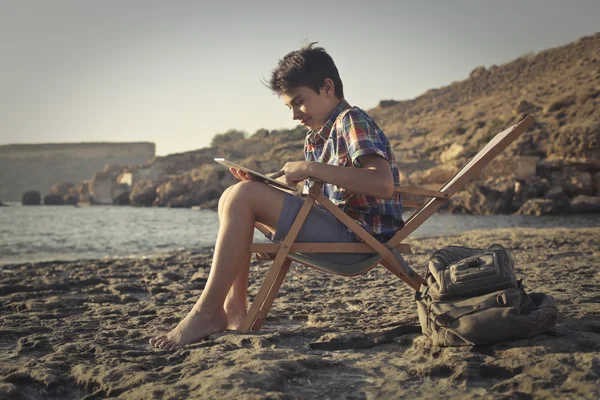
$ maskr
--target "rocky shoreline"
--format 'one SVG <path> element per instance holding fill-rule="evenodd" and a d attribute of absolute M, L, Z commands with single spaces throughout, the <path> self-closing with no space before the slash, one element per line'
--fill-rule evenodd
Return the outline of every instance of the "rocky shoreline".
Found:
<path fill-rule="evenodd" d="M 434 348 L 425 337 L 413 333 L 371 348 L 336 351 L 311 350 L 306 343 L 335 338 L 369 337 L 398 325 L 418 322 L 412 294 L 407 286 L 380 267 L 356 278 L 341 278 L 298 266 L 291 269 L 262 331 L 250 334 L 226 333 L 213 335 L 207 340 L 170 354 L 147 345 L 148 337 L 171 328 L 186 314 L 206 283 L 212 251 L 195 254 L 177 253 L 137 259 L 89 260 L 0 266 L 0 398 L 126 398 L 242 398 L 246 399 L 347 398 L 357 399 L 372 398 L 598 398 L 600 391 L 600 228 L 560 229 L 519 228 L 469 232 L 457 235 L 409 239 L 413 252 L 406 260 L 422 274 L 431 251 L 449 244 L 482 247 L 499 242 L 509 249 L 516 261 L 518 277 L 523 278 L 527 291 L 543 291 L 555 297 L 561 313 L 557 327 L 538 337 L 476 348 Z M 249 294 L 255 294 L 268 268 L 263 261 L 252 261 Z"/>

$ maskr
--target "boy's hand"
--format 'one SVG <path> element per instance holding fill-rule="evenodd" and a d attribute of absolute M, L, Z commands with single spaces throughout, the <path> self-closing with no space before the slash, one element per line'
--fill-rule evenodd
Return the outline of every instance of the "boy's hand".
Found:
<path fill-rule="evenodd" d="M 310 163 L 306 161 L 299 161 L 297 162 L 287 162 L 284 166 L 280 171 L 281 175 L 285 177 L 286 184 L 293 186 L 306 179 L 309 177 L 309 167 Z"/>
<path fill-rule="evenodd" d="M 246 180 L 253 180 L 254 178 L 250 175 L 245 172 L 244 171 L 233 168 L 229 168 L 230 172 L 238 179 L 243 181 Z"/>

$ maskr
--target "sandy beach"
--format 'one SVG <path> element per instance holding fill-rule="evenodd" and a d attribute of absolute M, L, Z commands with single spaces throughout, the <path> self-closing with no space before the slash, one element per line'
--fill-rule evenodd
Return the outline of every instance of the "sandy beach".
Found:
<path fill-rule="evenodd" d="M 171 329 L 189 310 L 199 296 L 208 276 L 211 254 L 174 253 L 149 258 L 38 263 L 0 266 L 0 399 L 60 398 L 65 399 L 97 399 L 106 398 L 139 399 L 163 398 L 242 399 L 323 399 L 473 398 L 500 399 L 578 398 L 597 399 L 600 394 L 600 228 L 564 229 L 525 229 L 474 231 L 459 235 L 409 239 L 413 252 L 406 260 L 423 275 L 430 255 L 434 250 L 450 244 L 481 248 L 498 242 L 510 250 L 516 260 L 518 277 L 523 279 L 527 292 L 541 291 L 553 295 L 561 311 L 557 326 L 545 334 L 533 338 L 474 348 L 436 348 L 421 334 L 409 334 L 370 348 L 333 351 L 312 350 L 306 344 L 336 338 L 369 338 L 400 325 L 418 323 L 411 289 L 380 266 L 364 276 L 349 278 L 337 277 L 296 265 L 291 269 L 262 331 L 250 334 L 222 333 L 172 353 L 150 347 L 148 337 Z M 255 294 L 267 270 L 267 263 L 254 260 L 250 275 L 250 295 Z"/>

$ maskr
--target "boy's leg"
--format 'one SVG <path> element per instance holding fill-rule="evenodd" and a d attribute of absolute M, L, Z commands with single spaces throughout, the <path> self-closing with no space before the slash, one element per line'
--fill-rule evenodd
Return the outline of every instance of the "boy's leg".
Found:
<path fill-rule="evenodd" d="M 229 291 L 224 304 L 224 309 L 228 319 L 228 329 L 232 330 L 236 330 L 245 317 L 247 311 L 246 304 L 249 268 L 240 268 L 240 269 Z M 221 225 L 223 220 L 228 196 L 235 186 L 231 186 L 223 192 L 220 198 L 217 211 Z M 248 253 L 247 263 L 244 259 L 241 263 L 249 265 L 252 254 Z"/>
<path fill-rule="evenodd" d="M 239 330 L 247 314 L 247 295 L 249 272 L 249 268 L 240 268 L 232 286 L 229 291 L 225 301 L 224 308 L 228 318 L 228 330 Z M 224 191 L 219 201 L 218 210 L 219 220 L 222 221 L 227 198 L 234 185 Z M 262 231 L 266 229 L 274 233 L 274 228 L 267 227 L 266 225 L 256 222 L 254 226 Z M 244 264 L 250 265 L 252 254 L 248 253 L 247 261 L 243 261 Z"/>
<path fill-rule="evenodd" d="M 283 206 L 284 193 L 259 182 L 244 181 L 237 184 L 227 191 L 221 213 L 222 217 L 213 260 L 207 283 L 199 299 L 188 315 L 168 334 L 155 337 L 150 341 L 154 346 L 166 349 L 172 349 L 200 340 L 213 333 L 225 330 L 229 324 L 224 309 L 225 300 L 231 289 L 234 301 L 243 295 L 245 301 L 246 288 L 242 288 L 242 282 L 247 288 L 247 278 L 249 263 L 248 247 L 252 240 L 255 223 L 259 222 L 270 227 L 275 227 Z M 240 276 L 235 288 L 231 287 Z"/>

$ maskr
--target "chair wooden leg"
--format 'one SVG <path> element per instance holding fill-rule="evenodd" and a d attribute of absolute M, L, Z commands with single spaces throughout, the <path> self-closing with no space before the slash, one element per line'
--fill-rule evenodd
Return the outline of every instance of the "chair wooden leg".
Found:
<path fill-rule="evenodd" d="M 415 272 L 415 275 L 409 278 L 407 278 L 407 276 L 403 269 L 400 267 L 383 258 L 380 263 L 387 269 L 395 275 L 406 282 L 415 290 L 419 290 L 421 284 L 425 284 L 427 282 L 419 274 Z M 411 282 L 407 281 L 407 279 L 410 279 Z"/>
<path fill-rule="evenodd" d="M 289 269 L 291 263 L 291 259 L 286 259 L 281 268 L 275 280 L 272 285 L 268 294 L 258 314 L 256 319 L 253 324 L 251 329 L 256 331 L 260 330 L 277 294 L 286 275 Z"/>
<path fill-rule="evenodd" d="M 304 202 L 294 221 L 281 245 L 280 249 L 261 287 L 260 288 L 240 330 L 241 332 L 246 333 L 252 328 L 262 309 L 274 283 L 277 279 L 285 264 L 288 260 L 287 255 L 311 209 L 315 198 L 307 197 Z M 282 280 L 289 265 L 286 266 Z M 261 317 L 264 321 L 266 314 Z"/>
<path fill-rule="evenodd" d="M 265 278 L 249 310 L 240 330 L 240 332 L 245 333 L 251 330 L 254 324 L 257 319 L 264 303 L 274 283 L 282 270 L 287 259 L 284 258 L 279 260 L 274 261 Z"/>

